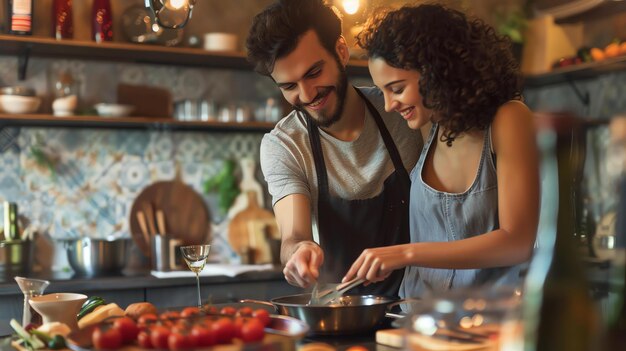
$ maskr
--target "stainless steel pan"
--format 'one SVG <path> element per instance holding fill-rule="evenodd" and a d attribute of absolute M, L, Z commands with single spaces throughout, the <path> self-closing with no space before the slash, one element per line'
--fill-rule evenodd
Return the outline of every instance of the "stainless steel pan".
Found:
<path fill-rule="evenodd" d="M 241 300 L 242 303 L 255 303 L 273 306 L 279 314 L 296 318 L 308 324 L 313 335 L 337 335 L 356 334 L 370 331 L 384 320 L 390 308 L 400 303 L 406 302 L 406 300 L 399 300 L 381 296 L 369 295 L 345 295 L 337 299 L 337 303 L 325 305 L 308 305 L 312 294 L 298 294 L 271 299 L 270 302 L 254 300 Z"/>

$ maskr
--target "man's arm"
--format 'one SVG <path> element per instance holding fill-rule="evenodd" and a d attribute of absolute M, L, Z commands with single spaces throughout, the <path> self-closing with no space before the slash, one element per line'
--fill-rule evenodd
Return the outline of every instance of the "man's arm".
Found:
<path fill-rule="evenodd" d="M 311 215 L 309 199 L 306 195 L 300 194 L 293 194 L 285 197 L 278 201 L 274 206 L 274 211 L 282 240 L 281 247 L 281 262 L 285 265 L 284 272 L 286 280 L 291 284 L 302 287 L 307 287 L 313 284 L 317 279 L 319 275 L 319 267 L 323 261 L 323 253 L 320 247 L 313 241 L 311 225 Z"/>

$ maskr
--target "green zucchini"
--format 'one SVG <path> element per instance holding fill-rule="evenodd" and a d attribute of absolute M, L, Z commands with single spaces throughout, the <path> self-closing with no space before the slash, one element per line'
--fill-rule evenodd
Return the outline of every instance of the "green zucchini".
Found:
<path fill-rule="evenodd" d="M 89 313 L 93 311 L 96 307 L 106 304 L 105 300 L 103 298 L 96 296 L 92 296 L 87 299 L 83 304 L 78 314 L 77 315 L 77 320 L 79 320 Z"/>

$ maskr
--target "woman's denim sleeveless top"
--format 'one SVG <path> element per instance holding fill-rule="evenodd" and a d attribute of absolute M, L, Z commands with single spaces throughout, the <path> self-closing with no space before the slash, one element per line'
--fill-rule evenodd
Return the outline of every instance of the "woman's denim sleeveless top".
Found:
<path fill-rule="evenodd" d="M 430 148 L 437 135 L 438 125 L 434 124 L 431 129 L 429 138 L 411 175 L 410 209 L 409 214 L 411 242 L 442 242 L 459 240 L 483 234 L 499 228 L 497 176 L 495 163 L 491 150 L 491 127 L 486 132 L 479 167 L 473 183 L 464 193 L 448 193 L 436 190 L 425 183 L 422 178 L 422 169 Z M 405 269 L 404 279 L 399 291 L 401 297 L 419 297 L 431 290 L 435 292 L 470 286 L 478 286 L 486 284 L 505 285 L 518 285 L 520 266 L 480 269 L 439 269 L 410 266 Z"/>

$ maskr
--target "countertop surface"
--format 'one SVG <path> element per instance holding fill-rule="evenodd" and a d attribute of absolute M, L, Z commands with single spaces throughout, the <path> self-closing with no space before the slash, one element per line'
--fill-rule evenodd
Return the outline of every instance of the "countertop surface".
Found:
<path fill-rule="evenodd" d="M 123 274 L 106 276 L 92 277 L 77 276 L 72 272 L 59 272 L 33 273 L 26 275 L 30 278 L 49 280 L 52 284 L 46 289 L 46 293 L 79 290 L 83 291 L 102 290 L 119 290 L 137 288 L 164 287 L 184 286 L 195 282 L 195 278 L 182 277 L 168 278 L 158 278 L 150 274 L 148 270 L 142 271 L 124 271 Z M 284 277 L 280 266 L 270 270 L 243 273 L 234 277 L 222 276 L 214 276 L 200 277 L 200 283 L 205 284 L 217 284 L 262 281 L 283 281 Z M 12 277 L 1 277 L 0 282 L 0 296 L 7 295 L 21 294 L 18 285 Z"/>

